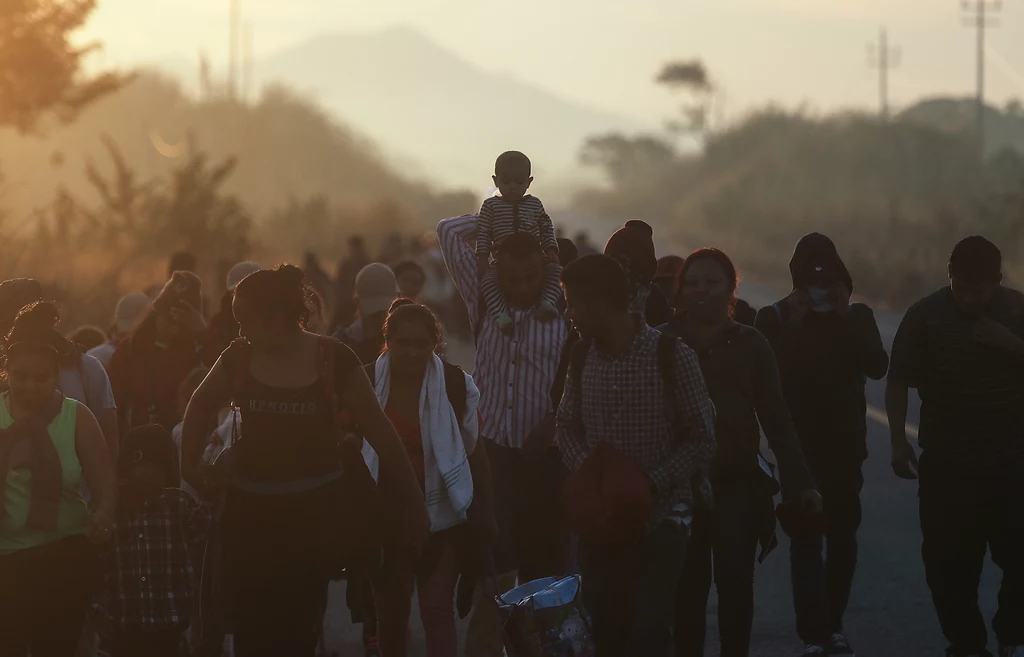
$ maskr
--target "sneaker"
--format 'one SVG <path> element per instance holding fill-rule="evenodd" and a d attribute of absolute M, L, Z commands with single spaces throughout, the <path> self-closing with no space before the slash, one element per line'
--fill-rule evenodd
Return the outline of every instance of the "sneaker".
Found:
<path fill-rule="evenodd" d="M 807 644 L 803 653 L 803 657 L 823 657 L 827 654 L 823 645 L 817 644 Z"/>
<path fill-rule="evenodd" d="M 1000 646 L 999 657 L 1024 657 L 1024 645 L 1013 645 L 1009 646 Z"/>
<path fill-rule="evenodd" d="M 829 642 L 827 654 L 831 656 L 852 657 L 856 656 L 847 638 L 841 633 L 834 633 Z"/>

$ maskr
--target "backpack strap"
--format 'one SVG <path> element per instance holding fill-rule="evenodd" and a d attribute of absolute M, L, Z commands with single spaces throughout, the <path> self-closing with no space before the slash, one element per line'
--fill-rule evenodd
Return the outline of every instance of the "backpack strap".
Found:
<path fill-rule="evenodd" d="M 568 374 L 572 376 L 578 387 L 581 385 L 584 366 L 592 344 L 592 340 L 588 338 L 581 338 L 572 346 L 569 357 L 569 363 Z"/>
<path fill-rule="evenodd" d="M 676 394 L 679 384 L 676 371 L 676 358 L 677 338 L 662 331 L 658 337 L 657 348 L 657 365 L 663 388 L 665 403 L 668 410 L 670 423 L 674 433 L 679 434 L 682 423 L 679 416 L 679 411 L 676 399 Z"/>
<path fill-rule="evenodd" d="M 251 352 L 251 345 L 243 338 L 237 338 L 230 343 L 228 351 L 231 355 L 229 365 L 232 388 L 232 406 L 240 408 L 243 384 L 248 376 Z"/>
<path fill-rule="evenodd" d="M 448 399 L 455 413 L 457 420 L 461 424 L 464 418 L 467 407 L 467 393 L 468 391 L 464 371 L 456 365 L 443 361 L 445 385 Z"/>

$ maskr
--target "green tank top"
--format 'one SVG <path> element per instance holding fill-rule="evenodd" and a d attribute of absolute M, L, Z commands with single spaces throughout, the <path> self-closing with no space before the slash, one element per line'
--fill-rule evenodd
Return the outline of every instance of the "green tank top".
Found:
<path fill-rule="evenodd" d="M 52 531 L 42 531 L 26 527 L 29 505 L 32 475 L 26 467 L 8 472 L 6 479 L 6 515 L 0 518 L 0 556 L 51 543 L 70 536 L 84 534 L 89 516 L 88 509 L 80 490 L 82 470 L 77 454 L 75 437 L 77 402 L 65 398 L 60 412 L 47 429 L 58 453 L 62 470 L 62 495 L 58 510 L 57 528 Z M 5 429 L 14 424 L 5 399 L 0 399 L 0 428 Z"/>

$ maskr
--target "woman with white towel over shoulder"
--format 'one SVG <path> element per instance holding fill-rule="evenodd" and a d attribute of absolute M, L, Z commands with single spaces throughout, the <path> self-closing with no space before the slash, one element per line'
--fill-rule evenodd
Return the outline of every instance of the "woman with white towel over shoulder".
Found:
<path fill-rule="evenodd" d="M 385 349 L 377 361 L 366 368 L 381 404 L 403 442 L 424 491 L 432 534 L 421 556 L 413 563 L 405 553 L 387 549 L 393 539 L 386 536 L 383 571 L 373 576 L 381 657 L 406 657 L 412 593 L 415 586 L 426 637 L 428 657 L 456 657 L 458 644 L 455 619 L 455 593 L 460 575 L 473 577 L 481 570 L 479 557 L 498 534 L 492 506 L 490 472 L 484 449 L 477 449 L 479 430 L 478 404 L 479 392 L 471 376 L 437 356 L 442 344 L 441 326 L 431 309 L 405 298 L 393 303 L 384 325 Z M 364 458 L 376 478 L 376 456 L 364 441 Z"/>

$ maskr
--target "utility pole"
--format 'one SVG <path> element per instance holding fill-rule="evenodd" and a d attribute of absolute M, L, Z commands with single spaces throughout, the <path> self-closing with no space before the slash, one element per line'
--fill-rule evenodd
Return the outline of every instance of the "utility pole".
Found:
<path fill-rule="evenodd" d="M 984 102 L 985 80 L 985 29 L 997 27 L 998 23 L 992 15 L 1002 9 L 1002 0 L 961 0 L 964 10 L 972 14 L 964 19 L 965 26 L 977 28 L 977 143 L 980 157 L 984 159 L 986 142 L 985 137 L 985 109 Z"/>
<path fill-rule="evenodd" d="M 233 99 L 237 96 L 238 80 L 239 44 L 240 0 L 229 0 L 229 49 L 228 80 L 227 82 L 229 98 Z"/>
<path fill-rule="evenodd" d="M 879 69 L 879 90 L 880 116 L 883 121 L 889 120 L 889 99 L 888 90 L 889 70 L 899 67 L 901 52 L 899 48 L 889 48 L 886 28 L 881 28 L 878 43 L 869 45 L 869 66 Z"/>

